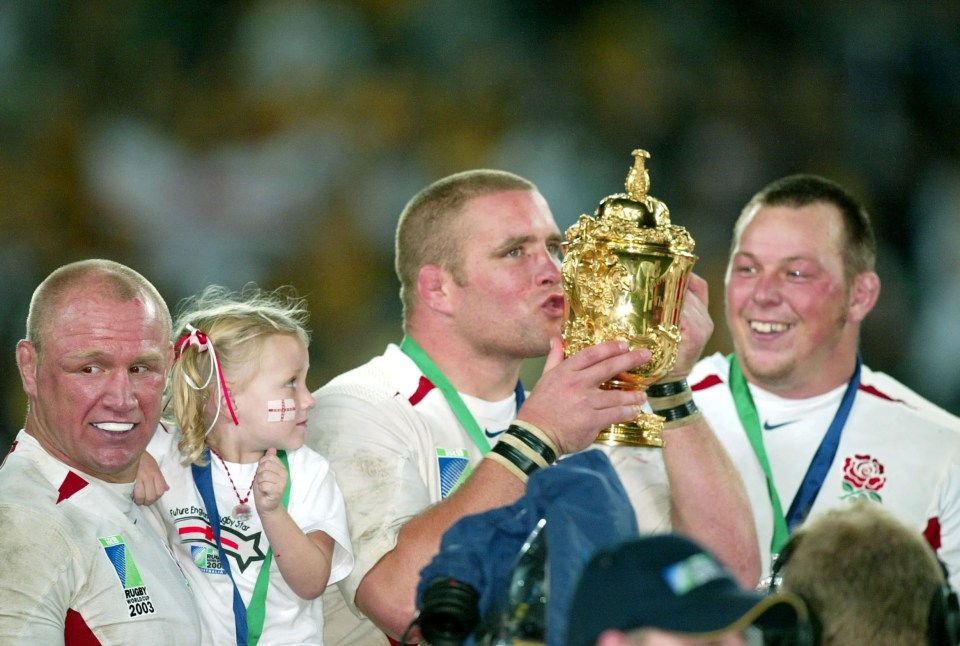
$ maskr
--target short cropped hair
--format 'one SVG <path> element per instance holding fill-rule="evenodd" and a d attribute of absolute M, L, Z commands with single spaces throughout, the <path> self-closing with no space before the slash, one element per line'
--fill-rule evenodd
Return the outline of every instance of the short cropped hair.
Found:
<path fill-rule="evenodd" d="M 61 266 L 44 279 L 33 293 L 26 322 L 26 338 L 36 349 L 39 355 L 42 351 L 43 338 L 49 332 L 46 328 L 49 321 L 54 318 L 64 296 L 68 294 L 81 285 L 121 302 L 132 300 L 139 296 L 144 296 L 154 304 L 169 336 L 171 327 L 171 316 L 168 306 L 153 284 L 136 271 L 115 261 L 103 259 L 87 259 Z"/>
<path fill-rule="evenodd" d="M 526 179 L 506 171 L 479 169 L 453 174 L 437 181 L 420 191 L 407 203 L 400 216 L 396 233 L 395 269 L 400 282 L 400 296 L 403 306 L 403 321 L 407 322 L 415 307 L 418 275 L 423 266 L 433 264 L 448 268 L 457 278 L 460 274 L 462 241 L 459 235 L 458 222 L 466 203 L 475 197 L 516 190 L 536 191 L 537 187 Z"/>
<path fill-rule="evenodd" d="M 828 179 L 813 174 L 795 174 L 773 181 L 753 196 L 743 209 L 734 227 L 731 257 L 741 236 L 753 213 L 761 207 L 783 206 L 797 208 L 820 202 L 834 205 L 840 213 L 846 238 L 841 244 L 846 282 L 849 286 L 858 274 L 874 270 L 876 259 L 876 240 L 870 217 L 863 205 L 843 187 Z"/>
<path fill-rule="evenodd" d="M 226 379 L 238 388 L 255 374 L 259 366 L 265 340 L 274 333 L 294 336 L 308 346 L 311 338 L 307 327 L 309 316 L 304 299 L 297 297 L 293 289 L 288 287 L 269 292 L 248 284 L 240 293 L 213 284 L 197 295 L 181 302 L 175 328 L 179 340 L 191 334 L 191 327 L 204 335 L 213 347 Z M 203 464 L 202 454 L 206 448 L 206 436 L 209 430 L 206 414 L 208 402 L 218 397 L 220 393 L 210 351 L 202 351 L 179 343 L 178 354 L 169 377 L 167 398 L 172 404 L 173 411 L 165 410 L 165 420 L 178 425 L 182 434 L 178 446 L 185 463 Z"/>
<path fill-rule="evenodd" d="M 851 507 L 832 510 L 809 522 L 795 533 L 783 555 L 781 588 L 804 598 L 822 625 L 824 642 L 841 644 L 870 643 L 892 646 L 913 646 L 926 642 L 930 609 L 934 596 L 946 583 L 943 570 L 932 549 L 917 530 L 908 527 L 881 506 L 863 501 Z"/>

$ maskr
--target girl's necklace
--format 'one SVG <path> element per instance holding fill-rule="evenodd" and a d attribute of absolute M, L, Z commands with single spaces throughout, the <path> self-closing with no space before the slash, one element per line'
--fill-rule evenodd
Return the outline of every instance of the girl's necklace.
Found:
<path fill-rule="evenodd" d="M 241 497 L 239 492 L 225 461 L 218 451 L 210 447 L 211 452 L 219 459 L 227 475 L 239 502 L 233 509 L 231 513 L 232 518 L 243 521 L 249 520 L 251 516 L 251 507 L 247 504 L 251 494 L 255 479 L 256 473 L 255 473 L 245 496 Z"/>

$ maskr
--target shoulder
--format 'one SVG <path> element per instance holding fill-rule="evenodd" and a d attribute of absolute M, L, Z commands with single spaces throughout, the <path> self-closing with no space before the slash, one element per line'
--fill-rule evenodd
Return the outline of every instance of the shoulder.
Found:
<path fill-rule="evenodd" d="M 0 544 L 8 557 L 17 552 L 19 546 L 34 555 L 43 555 L 47 559 L 70 559 L 77 556 L 76 551 L 69 548 L 77 538 L 75 530 L 78 523 L 70 506 L 58 504 L 71 485 L 68 479 L 75 479 L 75 474 L 64 466 L 58 473 L 50 470 L 60 463 L 48 465 L 49 469 L 44 469 L 25 455 L 17 455 L 16 449 L 0 470 Z M 57 461 L 47 457 L 53 464 Z M 60 478 L 56 482 L 50 478 Z"/>
<path fill-rule="evenodd" d="M 329 460 L 320 453 L 305 444 L 297 449 L 287 451 L 287 456 L 289 468 L 289 477 L 294 488 L 304 493 L 296 495 L 311 497 L 316 496 L 319 492 L 338 487 L 335 474 Z"/>
<path fill-rule="evenodd" d="M 860 392 L 876 399 L 898 404 L 904 404 L 921 412 L 932 415 L 949 424 L 954 424 L 960 427 L 960 418 L 946 411 L 898 380 L 883 372 L 879 372 L 863 366 L 860 382 Z"/>
<path fill-rule="evenodd" d="M 164 424 L 159 424 L 146 448 L 146 449 L 160 464 L 166 459 L 174 459 L 179 462 L 179 453 L 178 444 L 181 434 L 178 428 L 174 426 L 168 426 Z"/>
<path fill-rule="evenodd" d="M 315 474 L 318 472 L 324 472 L 329 469 L 329 462 L 321 453 L 305 444 L 300 447 L 286 452 L 291 471 L 300 471 L 307 473 Z"/>
<path fill-rule="evenodd" d="M 33 437 L 21 431 L 17 437 L 8 455 L 0 467 L 0 504 L 31 506 L 39 508 L 54 508 L 60 496 L 57 490 L 62 490 L 67 479 L 76 476 L 67 466 L 47 453 Z"/>
<path fill-rule="evenodd" d="M 930 421 L 960 430 L 960 418 L 933 403 L 888 374 L 873 370 L 863 365 L 861 379 L 860 392 L 875 401 L 886 402 L 891 406 L 912 411 L 918 416 L 927 417 Z"/>
<path fill-rule="evenodd" d="M 350 395 L 367 399 L 376 399 L 392 398 L 399 392 L 403 392 L 407 384 L 413 379 L 418 379 L 420 374 L 415 364 L 395 344 L 390 344 L 382 354 L 361 365 L 339 375 L 317 390 L 314 395 L 318 400 Z"/>
<path fill-rule="evenodd" d="M 691 387 L 696 391 L 706 390 L 722 384 L 725 384 L 728 378 L 729 368 L 729 361 L 726 356 L 718 352 L 702 359 L 696 363 L 687 380 Z"/>
<path fill-rule="evenodd" d="M 383 354 L 362 365 L 335 378 L 315 392 L 316 407 L 310 419 L 310 426 L 328 428 L 343 421 L 354 423 L 364 420 L 373 421 L 413 415 L 413 401 L 420 401 L 420 396 L 433 388 L 423 375 L 415 363 L 395 345 L 391 344 Z"/>
<path fill-rule="evenodd" d="M 25 546 L 29 546 L 30 552 L 34 554 L 44 554 L 46 558 L 54 555 L 67 557 L 62 552 L 64 547 L 69 546 L 74 535 L 66 516 L 52 505 L 16 504 L 3 499 L 0 503 L 0 544 L 8 556 L 15 543 L 21 543 Z M 60 551 L 50 553 L 44 551 L 55 547 Z"/>

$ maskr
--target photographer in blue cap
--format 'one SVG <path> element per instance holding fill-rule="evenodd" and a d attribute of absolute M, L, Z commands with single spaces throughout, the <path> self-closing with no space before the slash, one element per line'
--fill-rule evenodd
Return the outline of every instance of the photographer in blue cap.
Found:
<path fill-rule="evenodd" d="M 709 553 L 697 544 L 675 533 L 632 539 L 596 553 L 584 568 L 573 595 L 565 645 L 570 646 L 677 646 L 716 644 L 727 646 L 746 643 L 744 633 L 752 625 L 765 633 L 790 634 L 792 644 L 807 644 L 807 610 L 800 598 L 790 593 L 767 595 L 740 587 L 731 574 Z"/>

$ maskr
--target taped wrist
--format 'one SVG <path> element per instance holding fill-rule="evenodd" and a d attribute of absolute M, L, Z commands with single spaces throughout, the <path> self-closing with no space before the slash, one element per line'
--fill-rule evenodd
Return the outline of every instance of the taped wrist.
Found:
<path fill-rule="evenodd" d="M 688 425 L 702 416 L 692 397 L 692 393 L 686 380 L 682 379 L 677 381 L 653 384 L 647 388 L 648 401 L 654 413 L 659 416 L 664 418 L 664 428 L 667 429 L 675 427 Z"/>
<path fill-rule="evenodd" d="M 486 456 L 504 467 L 523 482 L 527 482 L 529 476 L 538 469 L 548 466 L 556 461 L 557 457 L 556 448 L 548 436 L 534 425 L 517 420 L 500 437 L 497 443 Z"/>
<path fill-rule="evenodd" d="M 547 464 L 552 464 L 557 460 L 560 452 L 558 448 L 548 435 L 536 426 L 528 422 L 521 420 L 515 420 L 508 429 L 507 434 L 516 435 L 543 458 Z"/>

